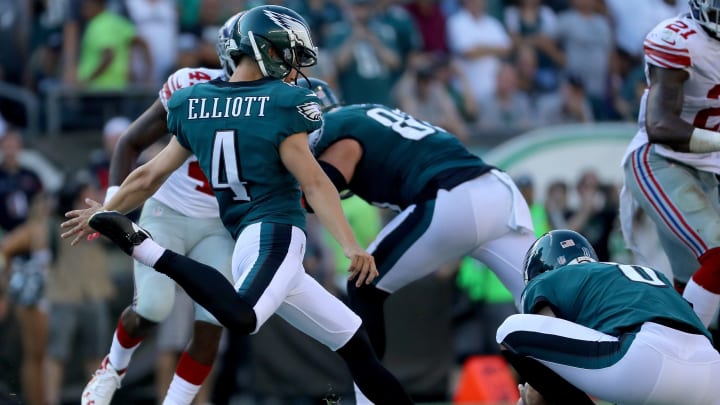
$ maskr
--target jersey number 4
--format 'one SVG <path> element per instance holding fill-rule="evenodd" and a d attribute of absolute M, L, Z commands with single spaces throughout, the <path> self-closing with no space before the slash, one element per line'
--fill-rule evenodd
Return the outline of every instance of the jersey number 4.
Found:
<path fill-rule="evenodd" d="M 247 182 L 241 179 L 241 172 L 236 152 L 235 141 L 235 131 L 229 130 L 216 131 L 213 144 L 210 185 L 208 183 L 197 161 L 191 162 L 189 166 L 189 171 L 188 175 L 192 178 L 203 181 L 203 185 L 196 187 L 196 190 L 207 194 L 214 195 L 213 190 L 221 190 L 230 189 L 233 193 L 233 200 L 238 201 L 250 201 L 251 199 L 246 186 Z"/>

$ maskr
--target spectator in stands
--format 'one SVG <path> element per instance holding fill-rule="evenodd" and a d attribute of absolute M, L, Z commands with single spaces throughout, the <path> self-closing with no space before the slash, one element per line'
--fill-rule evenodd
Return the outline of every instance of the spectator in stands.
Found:
<path fill-rule="evenodd" d="M 328 49 L 333 53 L 338 75 L 338 82 L 341 95 L 346 103 L 351 104 L 367 102 L 383 104 L 390 104 L 390 97 L 388 89 L 392 88 L 393 82 L 393 72 L 401 66 L 400 52 L 395 29 L 390 25 L 374 17 L 373 4 L 370 0 L 350 0 L 351 5 L 347 11 L 350 23 L 338 23 L 333 26 L 327 40 Z"/>
<path fill-rule="evenodd" d="M 21 353 L 20 376 L 22 399 L 21 403 L 29 405 L 46 405 L 44 365 L 45 366 L 48 331 L 47 303 L 44 296 L 47 271 L 51 258 L 48 229 L 48 222 L 50 207 L 49 200 L 44 193 L 38 192 L 32 198 L 25 222 L 15 227 L 0 240 L 0 261 L 5 264 L 4 277 L 9 275 L 8 288 L 6 292 L 9 296 L 20 331 L 20 345 Z"/>
<path fill-rule="evenodd" d="M 112 327 L 109 310 L 109 302 L 114 290 L 108 271 L 106 249 L 99 243 L 87 243 L 78 247 L 80 251 L 71 247 L 68 241 L 59 237 L 59 224 L 62 220 L 62 215 L 69 210 L 84 208 L 86 198 L 97 199 L 103 196 L 89 173 L 81 172 L 64 186 L 58 199 L 57 216 L 50 220 L 45 231 L 52 239 L 51 246 L 55 247 L 54 258 L 50 267 L 47 292 L 50 310 L 47 380 L 49 405 L 60 405 L 62 401 L 61 393 L 65 379 L 65 368 L 72 362 L 82 362 L 86 375 L 92 375 L 105 353 L 105 343 L 111 339 Z M 75 344 L 79 338 L 80 346 Z"/>
<path fill-rule="evenodd" d="M 592 245 L 601 261 L 610 261 L 608 240 L 613 228 L 618 209 L 616 198 L 618 192 L 612 187 L 600 183 L 597 172 L 591 168 L 582 172 L 576 184 L 576 190 L 579 200 L 577 208 L 569 212 L 566 219 L 568 229 L 574 230 L 585 235 Z"/>
<path fill-rule="evenodd" d="M 534 127 L 537 121 L 536 114 L 531 105 L 529 96 L 518 88 L 517 70 L 512 64 L 503 63 L 496 75 L 496 85 L 493 94 L 480 100 L 479 109 L 479 129 L 484 132 L 499 133 L 509 135 L 516 134 Z"/>
<path fill-rule="evenodd" d="M 131 83 L 131 51 L 135 46 L 140 50 L 144 58 L 144 65 L 148 68 L 148 72 L 152 71 L 153 61 L 147 43 L 137 35 L 133 24 L 125 18 L 106 9 L 106 0 L 82 0 L 82 13 L 87 22 L 80 44 L 77 74 L 77 79 L 80 84 L 90 89 L 123 89 Z M 144 84 L 150 84 L 150 74 L 144 74 Z"/>
<path fill-rule="evenodd" d="M 545 195 L 545 207 L 548 217 L 548 221 L 551 229 L 563 229 L 567 228 L 567 218 L 570 214 L 570 210 L 568 206 L 567 185 L 563 180 L 554 180 L 548 184 Z"/>
<path fill-rule="evenodd" d="M 557 23 L 555 14 L 550 7 L 542 4 L 541 0 L 518 0 L 518 5 L 506 7 L 504 15 L 504 22 L 511 37 L 516 50 L 522 46 L 530 46 L 536 54 L 538 66 L 535 81 L 541 91 L 553 91 L 559 86 L 559 72 L 565 61 L 565 56 L 557 43 L 556 33 L 557 29 Z"/>
<path fill-rule="evenodd" d="M 23 141 L 20 132 L 14 128 L 9 128 L 4 134 L 0 135 L 0 152 L 2 159 L 0 166 L 0 230 L 7 233 L 24 222 L 28 217 L 32 200 L 43 188 L 42 182 L 37 174 L 29 168 L 22 167 L 19 160 L 20 153 L 23 147 Z"/>
<path fill-rule="evenodd" d="M 469 131 L 462 118 L 459 111 L 446 87 L 437 79 L 435 65 L 432 61 L 415 69 L 408 69 L 395 87 L 394 91 L 398 107 L 414 117 L 439 126 L 454 134 L 466 144 L 469 140 Z"/>
<path fill-rule="evenodd" d="M 422 50 L 427 53 L 440 54 L 444 55 L 449 53 L 449 49 L 447 39 L 446 16 L 441 8 L 439 0 L 416 0 L 405 3 L 405 8 L 413 18 L 422 38 Z"/>
<path fill-rule="evenodd" d="M 476 122 L 478 118 L 478 106 L 470 87 L 469 80 L 460 67 L 457 60 L 445 55 L 437 55 L 435 67 L 435 77 L 443 86 L 450 95 L 463 120 L 466 125 L 470 126 Z"/>
<path fill-rule="evenodd" d="M 0 0 L 0 16 L 2 16 L 2 21 L 0 24 L 0 41 L 2 41 L 2 47 L 0 47 L 0 81 L 6 82 L 18 85 L 22 85 L 24 81 L 24 75 L 26 74 L 25 65 L 28 55 L 28 50 L 30 30 L 31 8 L 31 2 L 26 0 Z"/>
<path fill-rule="evenodd" d="M 608 106 L 608 99 L 610 59 L 614 44 L 609 19 L 596 11 L 598 0 L 571 0 L 571 8 L 558 16 L 558 28 L 557 37 L 560 41 L 566 56 L 566 72 L 581 79 L 588 97 L 593 108 L 593 114 L 596 119 L 605 119 L 611 115 Z"/>
<path fill-rule="evenodd" d="M 534 48 L 527 44 L 520 44 L 515 50 L 513 56 L 513 62 L 517 70 L 518 84 L 518 89 L 528 95 L 533 105 L 535 105 L 538 97 L 543 94 L 541 87 L 538 83 L 538 67 L 537 54 Z"/>
<path fill-rule="evenodd" d="M 320 47 L 324 47 L 329 27 L 335 23 L 343 21 L 343 11 L 339 1 L 335 0 L 289 0 L 281 4 L 296 11 L 303 16 L 311 29 L 312 37 L 316 45 Z"/>
<path fill-rule="evenodd" d="M 108 186 L 109 167 L 111 158 L 116 145 L 121 136 L 130 125 L 132 121 L 126 117 L 119 116 L 112 118 L 106 122 L 103 128 L 103 148 L 94 151 L 90 154 L 89 163 L 89 169 L 102 191 L 106 190 Z"/>
<path fill-rule="evenodd" d="M 176 63 L 172 70 L 176 70 L 183 67 L 199 67 L 200 56 L 197 49 L 198 45 L 198 41 L 197 37 L 189 33 L 181 33 L 178 38 L 178 54 Z"/>
<path fill-rule="evenodd" d="M 453 53 L 459 57 L 460 68 L 469 79 L 471 90 L 477 102 L 491 96 L 495 90 L 496 78 L 503 58 L 509 55 L 511 50 L 511 40 L 500 21 L 486 13 L 486 0 L 462 0 L 463 8 L 449 18 L 447 25 L 449 45 Z"/>
<path fill-rule="evenodd" d="M 646 35 L 651 30 L 662 20 L 675 16 L 677 12 L 675 5 L 666 0 L 646 0 L 639 2 L 629 2 L 625 0 L 604 0 L 614 27 L 614 40 L 621 57 L 627 60 L 633 66 L 642 63 L 643 51 L 643 43 Z M 680 3 L 687 5 L 687 1 L 680 0 Z"/>
<path fill-rule="evenodd" d="M 137 34 L 148 46 L 152 62 L 151 66 L 145 66 L 140 58 L 133 58 L 132 72 L 136 82 L 142 82 L 147 78 L 142 76 L 149 74 L 152 88 L 160 87 L 167 78 L 175 64 L 177 58 L 178 44 L 178 18 L 175 0 L 124 0 L 126 10 L 136 28 Z"/>
<path fill-rule="evenodd" d="M 378 20 L 387 24 L 394 29 L 396 47 L 400 60 L 400 64 L 392 72 L 395 80 L 397 80 L 407 68 L 415 56 L 422 51 L 423 45 L 423 38 L 412 16 L 408 13 L 406 9 L 400 5 L 401 0 L 376 0 L 374 12 Z"/>
<path fill-rule="evenodd" d="M 580 77 L 576 76 L 565 77 L 558 91 L 541 96 L 537 100 L 539 124 L 545 126 L 572 123 L 581 123 L 592 122 L 594 118 L 592 106 L 586 94 L 584 83 Z"/>

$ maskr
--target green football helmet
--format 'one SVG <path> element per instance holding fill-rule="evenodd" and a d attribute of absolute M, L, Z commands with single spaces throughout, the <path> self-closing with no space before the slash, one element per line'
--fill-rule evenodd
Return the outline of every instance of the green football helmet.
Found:
<path fill-rule="evenodd" d="M 304 80 L 298 79 L 297 85 L 312 90 L 317 96 L 320 99 L 322 111 L 325 112 L 341 105 L 328 83 L 318 78 L 311 77 Z"/>
<path fill-rule="evenodd" d="M 263 75 L 279 79 L 285 78 L 292 70 L 315 65 L 317 61 L 317 49 L 312 40 L 309 27 L 303 18 L 296 12 L 285 7 L 272 5 L 265 5 L 252 8 L 239 18 L 226 43 L 225 52 L 230 58 L 233 65 L 237 57 L 243 54 L 253 57 L 257 62 Z M 236 66 L 232 66 L 233 72 Z"/>
<path fill-rule="evenodd" d="M 574 231 L 561 229 L 549 231 L 537 239 L 528 251 L 525 257 L 524 264 L 524 278 L 526 284 L 535 277 L 545 272 L 557 269 L 557 268 L 573 264 L 598 261 L 598 257 L 589 241 L 582 235 Z"/>

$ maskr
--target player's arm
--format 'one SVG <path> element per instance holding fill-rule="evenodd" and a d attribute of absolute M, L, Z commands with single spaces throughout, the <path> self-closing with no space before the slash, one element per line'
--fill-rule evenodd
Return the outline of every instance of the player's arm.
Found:
<path fill-rule="evenodd" d="M 101 209 L 108 210 L 114 210 L 126 213 L 132 211 L 143 203 L 157 191 L 171 173 L 182 165 L 191 155 L 191 151 L 185 148 L 173 137 L 166 147 L 147 163 L 132 171 L 123 182 L 117 192 Z"/>
<path fill-rule="evenodd" d="M 557 317 L 549 305 L 545 305 L 537 310 L 535 314 L 553 317 Z"/>
<path fill-rule="evenodd" d="M 191 152 L 180 145 L 176 138 L 173 138 L 165 148 L 149 162 L 132 171 L 112 198 L 104 205 L 89 199 L 85 201 L 91 207 L 81 210 L 70 211 L 64 215 L 70 219 L 62 223 L 61 228 L 68 230 L 62 234 L 62 238 L 75 237 L 70 244 L 75 245 L 85 236 L 93 232 L 88 223 L 89 218 L 96 212 L 103 210 L 114 210 L 126 213 L 136 208 L 151 196 L 163 183 L 172 172 L 182 165 L 187 158 L 191 156 Z"/>
<path fill-rule="evenodd" d="M 361 286 L 363 282 L 369 284 L 378 274 L 373 257 L 360 247 L 343 212 L 337 191 L 309 150 L 307 142 L 307 133 L 303 132 L 291 135 L 282 142 L 279 147 L 280 155 L 284 165 L 297 179 L 310 205 L 314 207 L 321 223 L 340 244 L 346 257 L 351 258 L 350 279 L 356 279 L 356 286 Z"/>
<path fill-rule="evenodd" d="M 160 100 L 158 98 L 142 115 L 135 120 L 120 138 L 113 153 L 110 165 L 109 174 L 109 183 L 111 187 L 118 187 L 133 169 L 136 162 L 141 153 L 148 147 L 159 140 L 167 134 L 167 125 L 166 118 L 167 114 Z M 117 188 L 108 191 L 108 200 Z"/>
<path fill-rule="evenodd" d="M 646 109 L 646 129 L 650 142 L 664 144 L 675 150 L 683 152 L 691 151 L 690 144 L 695 128 L 689 123 L 683 120 L 680 115 L 682 110 L 684 96 L 683 87 L 690 74 L 684 69 L 668 69 L 649 64 L 650 86 Z"/>
<path fill-rule="evenodd" d="M 356 166 L 362 156 L 363 151 L 361 146 L 356 140 L 346 138 L 333 143 L 317 158 L 320 163 L 323 170 L 328 176 L 339 191 L 343 191 L 341 187 L 343 182 L 345 187 L 352 180 Z"/>

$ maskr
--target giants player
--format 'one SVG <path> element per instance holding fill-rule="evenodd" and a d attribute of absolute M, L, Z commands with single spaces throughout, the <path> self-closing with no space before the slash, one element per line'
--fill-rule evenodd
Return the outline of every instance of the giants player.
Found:
<path fill-rule="evenodd" d="M 234 241 L 219 219 L 218 204 L 211 189 L 194 156 L 185 161 L 143 207 L 140 222 L 162 244 L 212 267 L 222 273 L 228 280 L 232 279 L 230 264 Z M 132 303 L 121 314 L 109 353 L 83 391 L 82 404 L 109 405 L 115 391 L 119 388 L 133 353 L 151 329 L 168 317 L 174 304 L 175 281 L 147 266 L 134 261 L 135 296 Z M 167 134 L 167 102 L 176 90 L 221 77 L 227 78 L 233 73 L 222 50 L 232 28 L 242 13 L 238 13 L 229 19 L 218 32 L 218 52 L 223 69 L 183 68 L 172 74 L 159 92 L 159 97 L 128 129 L 119 142 L 112 158 L 106 202 L 112 197 L 132 169 L 140 153 Z M 195 320 L 192 339 L 179 361 L 172 381 L 163 404 L 190 404 L 210 371 L 217 352 L 223 326 L 206 310 L 195 302 Z"/>
<path fill-rule="evenodd" d="M 642 99 L 639 117 L 639 130 L 626 152 L 623 161 L 625 183 L 621 198 L 621 217 L 623 232 L 627 241 L 632 240 L 631 214 L 638 205 L 650 216 L 657 226 L 662 245 L 670 260 L 676 286 L 693 305 L 695 312 L 707 327 L 720 304 L 720 205 L 718 201 L 718 181 L 716 177 L 720 172 L 720 68 L 720 2 L 709 0 L 690 0 L 691 14 L 663 21 L 647 35 L 644 46 L 648 87 Z"/>

